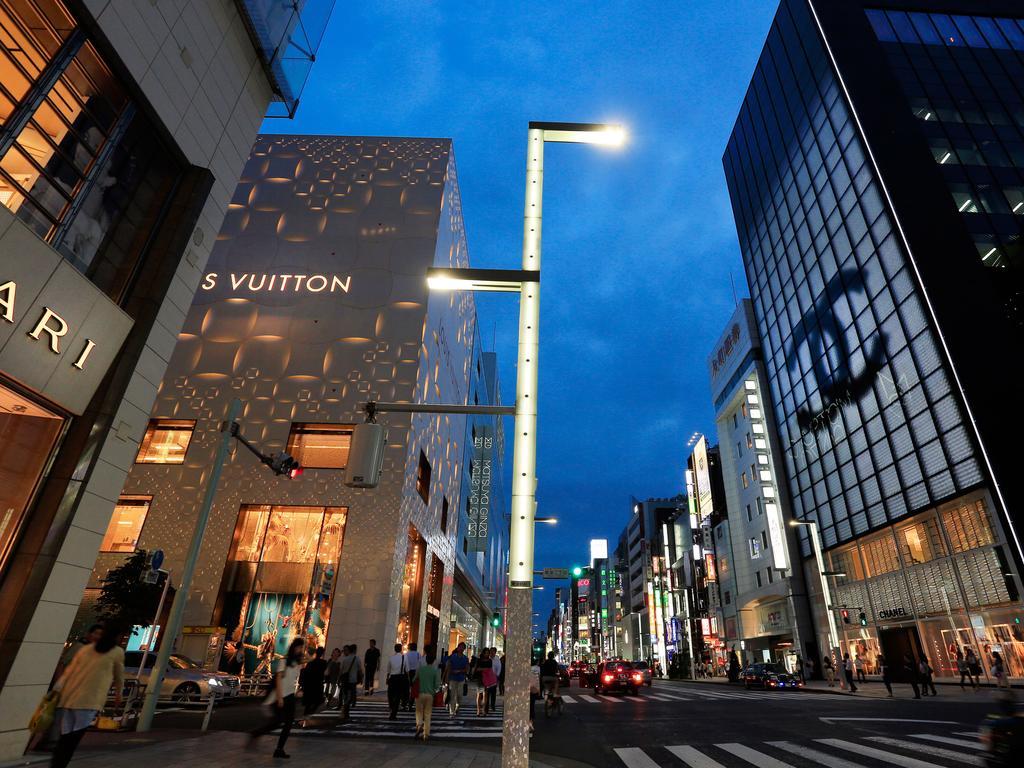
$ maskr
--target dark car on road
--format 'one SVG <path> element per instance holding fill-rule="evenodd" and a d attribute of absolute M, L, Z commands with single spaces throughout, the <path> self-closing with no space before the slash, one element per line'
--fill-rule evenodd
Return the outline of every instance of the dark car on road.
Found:
<path fill-rule="evenodd" d="M 779 663 L 756 663 L 748 666 L 741 674 L 741 678 L 746 688 L 757 687 L 765 689 L 797 689 L 802 688 L 803 684 L 798 677 L 791 674 Z"/>
<path fill-rule="evenodd" d="M 560 664 L 559 667 L 559 673 L 558 675 L 560 688 L 570 688 L 570 669 L 564 665 Z"/>
<path fill-rule="evenodd" d="M 634 670 L 641 672 L 643 679 L 643 683 L 650 687 L 652 686 L 652 671 L 650 665 L 645 661 L 636 661 L 632 663 Z"/>
<path fill-rule="evenodd" d="M 595 694 L 599 694 L 611 691 L 628 692 L 637 696 L 639 688 L 643 683 L 643 673 L 639 670 L 635 670 L 630 662 L 620 661 L 612 661 L 599 664 L 594 675 L 593 686 Z"/>

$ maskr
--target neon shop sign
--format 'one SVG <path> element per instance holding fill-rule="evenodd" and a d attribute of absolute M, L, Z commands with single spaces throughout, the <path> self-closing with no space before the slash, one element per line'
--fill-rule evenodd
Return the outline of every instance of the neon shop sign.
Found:
<path fill-rule="evenodd" d="M 213 272 L 205 274 L 201 287 L 205 291 L 214 290 L 223 277 L 225 285 L 229 283 L 232 291 L 253 293 L 284 292 L 333 293 L 338 292 L 349 293 L 352 279 L 351 275 L 341 276 L 334 274 L 312 274 L 229 273 L 225 275 Z"/>

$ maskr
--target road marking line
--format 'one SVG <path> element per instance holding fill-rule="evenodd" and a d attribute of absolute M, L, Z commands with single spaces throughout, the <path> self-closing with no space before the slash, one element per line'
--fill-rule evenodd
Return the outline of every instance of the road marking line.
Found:
<path fill-rule="evenodd" d="M 666 746 L 665 749 L 674 755 L 679 758 L 691 768 L 724 768 L 721 763 L 705 755 L 693 747 L 688 745 L 681 745 L 679 746 Z"/>
<path fill-rule="evenodd" d="M 789 764 L 781 761 L 771 756 L 753 749 L 745 745 L 737 743 L 726 743 L 714 745 L 735 755 L 760 768 L 794 768 Z"/>
<path fill-rule="evenodd" d="M 601 703 L 598 699 L 588 695 L 583 695 L 581 694 L 579 698 L 584 701 L 588 703 Z"/>
<path fill-rule="evenodd" d="M 679 701 L 693 701 L 689 698 L 675 695 L 665 694 L 659 694 L 659 696 L 672 700 Z"/>
<path fill-rule="evenodd" d="M 984 746 L 978 742 L 952 738 L 944 736 L 928 734 L 911 734 L 910 737 L 963 747 L 979 751 L 983 750 Z"/>
<path fill-rule="evenodd" d="M 874 758 L 881 761 L 904 768 L 935 768 L 935 764 L 919 760 L 901 755 L 838 739 L 815 739 L 819 743 Z"/>
<path fill-rule="evenodd" d="M 617 748 L 613 750 L 628 768 L 661 768 L 656 763 L 639 748 Z"/>
<path fill-rule="evenodd" d="M 611 697 L 606 695 L 599 695 L 598 698 L 609 702 L 618 703 L 622 703 L 623 699 Z"/>
<path fill-rule="evenodd" d="M 662 701 L 674 701 L 673 697 L 669 697 L 662 695 L 647 694 L 641 697 L 645 699 L 650 699 Z"/>
<path fill-rule="evenodd" d="M 561 697 L 564 703 L 572 704 L 577 702 L 576 701 L 572 696 L 566 695 L 563 694 Z"/>
<path fill-rule="evenodd" d="M 957 721 L 934 720 L 912 719 L 880 718 L 852 717 L 818 717 L 822 722 L 831 723 L 839 721 L 883 722 L 925 723 L 934 724 L 957 725 L 962 725 Z"/>
<path fill-rule="evenodd" d="M 771 742 L 765 742 L 771 746 L 791 753 L 812 762 L 831 768 L 864 768 L 860 764 L 854 763 L 831 754 L 800 745 L 784 741 Z"/>
<path fill-rule="evenodd" d="M 973 737 L 974 738 L 978 738 L 979 735 L 977 731 L 958 731 L 953 733 L 953 735 Z"/>
<path fill-rule="evenodd" d="M 867 740 L 934 756 L 983 767 L 986 762 L 980 757 L 934 746 L 929 744 L 922 744 L 881 736 L 867 737 Z"/>

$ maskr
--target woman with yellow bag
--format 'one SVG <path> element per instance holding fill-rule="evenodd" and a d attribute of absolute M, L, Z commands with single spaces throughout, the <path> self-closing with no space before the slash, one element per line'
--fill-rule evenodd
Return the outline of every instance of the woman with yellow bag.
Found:
<path fill-rule="evenodd" d="M 104 707 L 112 684 L 115 688 L 115 704 L 120 707 L 124 680 L 124 650 L 116 644 L 120 633 L 108 626 L 103 629 L 102 634 L 94 643 L 82 649 L 75 654 L 53 688 L 58 694 L 58 705 L 53 720 L 59 736 L 51 757 L 51 768 L 65 768 L 69 763 L 80 741 L 100 710 Z"/>

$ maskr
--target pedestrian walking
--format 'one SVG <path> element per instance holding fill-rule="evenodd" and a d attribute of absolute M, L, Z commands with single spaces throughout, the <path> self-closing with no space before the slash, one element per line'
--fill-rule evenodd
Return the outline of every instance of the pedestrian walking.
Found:
<path fill-rule="evenodd" d="M 504 657 L 497 656 L 497 648 L 492 648 L 492 652 L 493 668 L 498 681 L 496 689 L 496 694 L 504 695 Z M 492 709 L 496 708 L 496 700 L 492 707 Z"/>
<path fill-rule="evenodd" d="M 119 632 L 109 626 L 89 632 L 95 639 L 90 645 L 81 647 L 74 653 L 54 687 L 58 694 L 58 708 L 55 714 L 54 725 L 59 734 L 51 757 L 50 768 L 65 768 L 69 763 L 84 734 L 106 702 L 108 693 L 113 683 L 115 694 L 115 707 L 121 707 L 124 678 L 124 651 L 117 643 Z"/>
<path fill-rule="evenodd" d="M 339 687 L 341 672 L 341 664 L 342 652 L 340 648 L 335 648 L 332 652 L 325 669 L 326 697 L 328 707 L 340 708 L 341 704 L 341 695 Z M 332 704 L 337 694 L 337 698 L 336 707 Z"/>
<path fill-rule="evenodd" d="M 827 655 L 823 657 L 823 671 L 829 687 L 835 687 L 835 671 L 831 655 Z"/>
<path fill-rule="evenodd" d="M 812 658 L 809 657 L 803 661 L 803 680 L 805 683 L 813 678 L 814 674 L 814 662 Z"/>
<path fill-rule="evenodd" d="M 369 646 L 364 655 L 364 672 L 365 676 L 364 693 L 371 696 L 375 691 L 375 680 L 377 671 L 380 665 L 380 651 L 376 646 L 376 639 L 370 639 Z"/>
<path fill-rule="evenodd" d="M 460 642 L 453 653 L 448 657 L 443 676 L 443 680 L 448 683 L 448 697 L 449 717 L 454 718 L 457 714 L 461 705 L 461 697 L 465 695 L 467 686 L 466 677 L 469 662 L 465 654 L 466 646 L 465 642 Z"/>
<path fill-rule="evenodd" d="M 358 659 L 351 645 L 345 645 L 342 649 L 342 656 L 340 660 L 339 681 L 339 709 L 341 713 L 339 721 L 343 723 L 349 720 L 349 716 L 354 703 L 355 693 L 353 686 L 358 679 L 357 665 Z"/>
<path fill-rule="evenodd" d="M 478 717 L 483 716 L 487 714 L 487 688 L 486 681 L 490 679 L 493 674 L 493 666 L 490 656 L 490 648 L 482 649 L 471 674 L 472 678 L 476 685 L 476 713 Z"/>
<path fill-rule="evenodd" d="M 970 679 L 971 679 L 973 688 L 977 691 L 980 685 L 981 664 L 973 649 L 967 648 L 965 656 L 965 660 Z"/>
<path fill-rule="evenodd" d="M 960 677 L 960 685 L 962 690 L 965 690 L 965 680 L 970 679 L 970 675 L 967 661 L 962 650 L 958 648 L 955 656 L 956 669 Z"/>
<path fill-rule="evenodd" d="M 883 655 L 879 654 L 877 657 L 877 664 L 883 683 L 887 690 L 889 698 L 893 696 L 891 681 L 891 671 L 888 664 Z"/>
<path fill-rule="evenodd" d="M 911 685 L 915 699 L 921 699 L 918 681 L 918 669 L 913 657 L 908 651 L 903 658 L 903 672 L 904 676 Z"/>
<path fill-rule="evenodd" d="M 264 703 L 272 707 L 271 716 L 267 722 L 250 733 L 249 743 L 251 747 L 257 738 L 275 729 L 280 725 L 281 729 L 276 748 L 273 754 L 274 758 L 289 758 L 284 749 L 293 724 L 296 705 L 296 690 L 300 674 L 305 645 L 304 639 L 299 637 L 292 640 L 285 658 L 280 661 L 273 682 L 273 687 Z"/>
<path fill-rule="evenodd" d="M 308 724 L 308 719 L 317 711 L 324 701 L 324 685 L 327 663 L 323 658 L 324 650 L 321 646 L 314 650 L 314 657 L 303 667 L 299 677 L 299 686 L 302 692 L 303 713 L 304 715 L 303 728 Z"/>
<path fill-rule="evenodd" d="M 844 653 L 843 666 L 844 676 L 851 693 L 856 693 L 857 687 L 854 681 L 854 662 L 852 661 L 849 653 Z"/>
<path fill-rule="evenodd" d="M 496 701 L 498 686 L 498 675 L 494 668 L 500 668 L 500 661 L 497 657 L 497 648 L 490 648 L 488 656 L 490 663 L 490 669 L 485 668 L 482 673 L 482 678 L 485 689 L 485 714 L 492 713 L 496 710 Z"/>
<path fill-rule="evenodd" d="M 388 659 L 385 680 L 387 688 L 390 713 L 389 720 L 396 720 L 399 709 L 408 698 L 409 680 L 405 663 L 405 657 L 400 643 L 396 643 L 394 647 L 394 654 Z"/>
<path fill-rule="evenodd" d="M 991 670 L 992 677 L 995 679 L 997 688 L 1010 688 L 1004 662 L 999 651 L 992 651 L 993 663 Z"/>
<path fill-rule="evenodd" d="M 856 677 L 858 682 L 866 682 L 865 664 L 861 656 L 859 654 L 855 657 L 854 664 L 856 672 Z"/>
<path fill-rule="evenodd" d="M 934 685 L 933 678 L 933 670 L 926 656 L 922 655 L 918 666 L 920 677 L 922 692 L 923 695 L 927 695 L 930 688 L 932 696 L 937 696 L 937 691 Z"/>
<path fill-rule="evenodd" d="M 365 678 L 365 669 L 362 661 L 358 654 L 357 644 L 350 645 L 352 655 L 355 659 L 353 667 L 350 671 L 350 709 L 354 709 L 358 701 L 358 692 L 359 686 L 364 684 Z"/>
<path fill-rule="evenodd" d="M 411 642 L 405 655 L 407 673 L 409 678 L 410 694 L 406 702 L 406 711 L 412 712 L 415 702 L 415 696 L 412 692 L 417 670 L 421 662 L 421 657 L 417 648 L 417 643 Z"/>
<path fill-rule="evenodd" d="M 416 681 L 419 692 L 415 703 L 416 729 L 415 738 L 421 738 L 425 741 L 429 740 L 434 697 L 441 685 L 441 675 L 435 664 L 435 657 L 432 646 L 427 646 L 425 658 L 418 666 Z"/>

